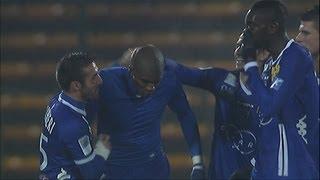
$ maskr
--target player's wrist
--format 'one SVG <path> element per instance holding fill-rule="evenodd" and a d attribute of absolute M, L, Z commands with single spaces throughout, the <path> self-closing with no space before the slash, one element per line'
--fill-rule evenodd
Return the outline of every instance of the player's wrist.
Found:
<path fill-rule="evenodd" d="M 202 157 L 201 155 L 196 155 L 192 157 L 192 162 L 193 166 L 200 165 L 202 165 L 203 164 Z"/>
<path fill-rule="evenodd" d="M 102 156 L 106 161 L 109 156 L 111 151 L 110 150 L 110 149 L 105 146 L 102 141 L 98 140 L 96 143 L 95 148 L 95 150 L 94 150 L 96 154 Z"/>
<path fill-rule="evenodd" d="M 195 155 L 197 156 L 193 156 L 192 159 L 193 164 L 191 174 L 191 180 L 196 180 L 205 179 L 205 170 L 202 159 L 201 155 Z"/>

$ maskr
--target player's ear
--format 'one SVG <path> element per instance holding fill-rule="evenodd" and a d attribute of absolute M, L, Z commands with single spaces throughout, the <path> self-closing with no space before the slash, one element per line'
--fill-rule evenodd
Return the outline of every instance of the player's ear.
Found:
<path fill-rule="evenodd" d="M 76 91 L 80 90 L 82 86 L 80 82 L 78 81 L 72 81 L 70 84 L 70 89 L 72 90 L 76 90 Z"/>

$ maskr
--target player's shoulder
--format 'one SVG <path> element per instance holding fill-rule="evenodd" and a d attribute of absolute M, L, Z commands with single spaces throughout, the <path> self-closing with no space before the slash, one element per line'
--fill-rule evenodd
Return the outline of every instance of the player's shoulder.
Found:
<path fill-rule="evenodd" d="M 113 85 L 115 84 L 122 83 L 127 79 L 128 79 L 130 73 L 129 72 L 128 68 L 122 67 L 113 67 L 109 68 L 105 68 L 100 71 L 99 74 L 103 82 L 103 87 L 115 86 Z"/>
<path fill-rule="evenodd" d="M 173 83 L 174 82 L 177 80 L 176 74 L 175 72 L 177 65 L 176 61 L 173 60 L 168 58 L 165 58 L 165 65 L 164 70 L 163 81 L 168 82 L 165 84 L 170 84 L 169 82 Z"/>
<path fill-rule="evenodd" d="M 312 62 L 312 58 L 311 53 L 308 51 L 309 50 L 300 44 L 294 41 L 292 41 L 291 45 L 287 48 L 285 52 L 290 59 L 296 59 L 300 61 L 308 61 Z"/>
<path fill-rule="evenodd" d="M 72 109 L 64 104 L 58 101 L 51 107 L 51 117 L 53 118 L 53 122 L 55 123 L 56 128 L 61 135 L 68 134 L 69 134 L 78 130 L 82 129 L 84 126 L 84 124 L 80 122 L 83 121 L 84 116 L 76 112 Z"/>
<path fill-rule="evenodd" d="M 116 76 L 124 74 L 128 72 L 128 69 L 125 67 L 117 66 L 119 67 L 109 67 L 103 68 L 103 69 L 99 71 L 99 75 L 104 76 Z"/>
<path fill-rule="evenodd" d="M 170 74 L 170 76 L 174 76 L 177 66 L 178 68 L 178 63 L 174 60 L 169 58 L 165 58 L 165 64 L 164 71 L 166 74 Z"/>
<path fill-rule="evenodd" d="M 291 47 L 293 50 L 294 51 L 303 55 L 308 56 L 309 54 L 309 52 L 307 48 L 297 42 L 293 41 Z"/>

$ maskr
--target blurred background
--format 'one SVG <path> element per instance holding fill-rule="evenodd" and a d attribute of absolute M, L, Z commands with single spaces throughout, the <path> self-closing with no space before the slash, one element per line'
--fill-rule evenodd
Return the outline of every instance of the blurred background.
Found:
<path fill-rule="evenodd" d="M 150 43 L 159 47 L 165 55 L 187 65 L 201 67 L 216 66 L 231 69 L 235 66 L 232 61 L 234 45 L 243 27 L 245 14 L 253 0 L 121 0 L 67 0 L 1 0 L 1 179 L 38 179 L 39 167 L 39 144 L 40 124 L 44 116 L 46 106 L 50 97 L 59 91 L 55 79 L 55 64 L 65 53 L 76 50 L 84 50 L 94 55 L 100 68 L 111 65 L 128 48 Z M 188 179 L 191 169 L 191 160 L 188 154 L 188 150 L 178 122 L 172 112 L 166 111 L 162 126 L 162 136 L 172 169 L 172 179 Z M 199 123 L 201 137 L 206 167 L 209 163 L 211 138 L 214 124 L 214 112 L 215 100 L 213 96 L 202 90 L 186 87 L 186 93 Z M 289 11 L 288 30 L 291 38 L 297 34 L 299 23 L 298 17 L 304 10 L 313 6 L 318 0 L 285 0 Z"/>

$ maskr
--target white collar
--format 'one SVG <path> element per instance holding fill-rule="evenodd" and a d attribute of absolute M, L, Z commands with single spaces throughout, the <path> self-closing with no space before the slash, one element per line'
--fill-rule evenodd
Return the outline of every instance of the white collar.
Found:
<path fill-rule="evenodd" d="M 292 39 L 289 41 L 288 42 L 285 47 L 280 53 L 275 61 L 274 60 L 272 64 L 279 64 L 279 63 L 281 59 L 281 57 L 283 53 L 286 49 L 290 47 L 290 46 L 294 41 L 294 39 Z"/>
<path fill-rule="evenodd" d="M 59 96 L 58 101 L 74 110 L 75 111 L 85 116 L 86 116 L 86 114 L 85 110 L 80 109 L 74 106 L 65 100 L 63 99 L 62 98 L 60 93 Z"/>

